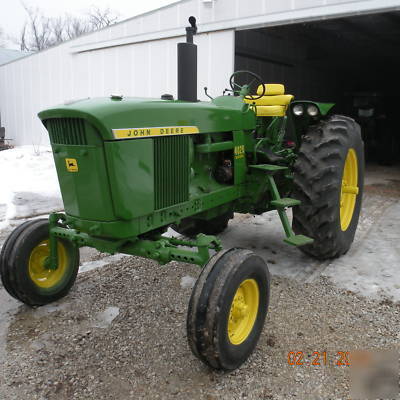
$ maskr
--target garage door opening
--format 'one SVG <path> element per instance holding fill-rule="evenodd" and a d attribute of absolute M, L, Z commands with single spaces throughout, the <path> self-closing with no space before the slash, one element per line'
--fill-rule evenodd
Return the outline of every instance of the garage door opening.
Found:
<path fill-rule="evenodd" d="M 376 162 L 387 165 L 400 164 L 400 132 L 397 127 L 400 86 L 399 72 L 400 68 L 400 12 L 386 13 L 358 16 L 249 30 L 237 31 L 235 39 L 235 70 L 250 70 L 260 75 L 266 83 L 285 83 L 286 93 L 293 94 L 297 100 L 311 100 L 336 103 L 333 112 L 348 115 L 356 119 L 362 127 L 363 138 L 366 145 L 366 158 L 368 162 Z"/>

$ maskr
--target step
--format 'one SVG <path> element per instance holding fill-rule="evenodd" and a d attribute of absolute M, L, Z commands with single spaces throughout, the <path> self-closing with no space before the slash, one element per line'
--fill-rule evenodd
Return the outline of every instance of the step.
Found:
<path fill-rule="evenodd" d="M 270 164 L 260 164 L 256 165 L 249 165 L 249 167 L 253 169 L 260 170 L 268 174 L 274 174 L 279 171 L 283 171 L 288 169 L 288 167 Z"/>
<path fill-rule="evenodd" d="M 315 240 L 304 235 L 294 235 L 284 239 L 284 242 L 294 246 L 301 246 L 313 243 L 314 241 Z"/>
<path fill-rule="evenodd" d="M 272 206 L 278 209 L 283 209 L 288 207 L 292 207 L 301 204 L 301 202 L 302 201 L 291 198 L 283 198 L 276 200 L 272 200 L 270 203 Z"/>

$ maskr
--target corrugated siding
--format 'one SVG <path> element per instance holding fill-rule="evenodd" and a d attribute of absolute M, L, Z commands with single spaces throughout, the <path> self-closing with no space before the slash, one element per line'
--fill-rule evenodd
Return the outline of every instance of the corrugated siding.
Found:
<path fill-rule="evenodd" d="M 199 46 L 198 94 L 200 99 L 206 99 L 202 87 L 207 86 L 212 95 L 219 95 L 227 85 L 227 81 L 234 68 L 234 30 L 319 18 L 341 13 L 347 15 L 381 8 L 400 7 L 400 0 L 250 0 L 215 0 L 211 5 L 200 0 L 185 0 L 153 12 L 142 15 L 60 45 L 56 47 L 0 67 L 0 108 L 2 125 L 6 127 L 6 135 L 15 139 L 15 144 L 48 144 L 48 136 L 36 115 L 40 110 L 67 100 L 98 96 L 107 96 L 114 92 L 122 93 L 127 96 L 145 96 L 158 97 L 163 93 L 176 94 L 176 43 L 185 39 L 177 37 L 185 28 L 189 15 L 195 15 L 198 20 L 200 33 L 194 40 Z M 91 50 L 86 52 L 76 52 L 79 50 Z M 103 48 L 94 51 L 95 46 Z"/>
<path fill-rule="evenodd" d="M 125 96 L 146 97 L 160 97 L 163 93 L 177 94 L 177 73 L 176 48 L 178 41 L 184 41 L 184 37 L 110 48 L 97 51 L 74 54 L 69 53 L 63 45 L 11 64 L 0 67 L 0 105 L 2 125 L 6 127 L 6 136 L 15 139 L 15 145 L 48 144 L 48 134 L 36 114 L 45 108 L 71 100 L 91 97 L 108 96 L 113 93 L 121 93 Z M 206 85 L 213 95 L 221 94 L 233 69 L 234 57 L 234 33 L 232 30 L 198 35 L 195 40 L 199 47 L 198 86 L 198 95 L 200 99 L 206 99 L 203 89 Z"/>

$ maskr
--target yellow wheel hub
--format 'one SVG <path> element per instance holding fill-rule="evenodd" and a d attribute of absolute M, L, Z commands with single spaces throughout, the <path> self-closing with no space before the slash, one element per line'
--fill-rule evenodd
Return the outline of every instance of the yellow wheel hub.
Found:
<path fill-rule="evenodd" d="M 32 281 L 40 288 L 51 288 L 58 284 L 63 278 L 67 270 L 68 262 L 67 252 L 64 246 L 59 241 L 57 246 L 58 258 L 58 264 L 57 269 L 50 269 L 46 268 L 46 261 L 50 254 L 50 247 L 49 240 L 44 240 L 34 247 L 30 255 L 28 268 L 29 270 L 29 275 Z"/>
<path fill-rule="evenodd" d="M 357 196 L 359 192 L 358 183 L 358 162 L 356 153 L 354 149 L 350 148 L 347 155 L 345 162 L 342 179 L 341 193 L 340 200 L 340 219 L 341 227 L 342 231 L 346 231 L 350 225 L 353 215 Z"/>
<path fill-rule="evenodd" d="M 238 288 L 233 299 L 230 310 L 228 322 L 228 336 L 231 343 L 235 345 L 239 345 L 246 340 L 253 328 L 257 316 L 259 305 L 259 290 L 257 282 L 253 279 L 247 279 L 242 282 Z"/>

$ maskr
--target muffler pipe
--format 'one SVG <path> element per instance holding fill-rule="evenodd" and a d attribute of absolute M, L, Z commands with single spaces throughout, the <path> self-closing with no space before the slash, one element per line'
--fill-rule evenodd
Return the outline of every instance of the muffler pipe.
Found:
<path fill-rule="evenodd" d="M 193 37 L 197 31 L 196 20 L 192 15 L 189 19 L 190 27 L 186 27 L 186 42 L 182 43 L 178 43 L 177 48 L 178 60 L 177 58 L 178 88 L 178 100 L 181 100 L 191 102 L 197 102 L 197 47 L 193 42 Z"/>

